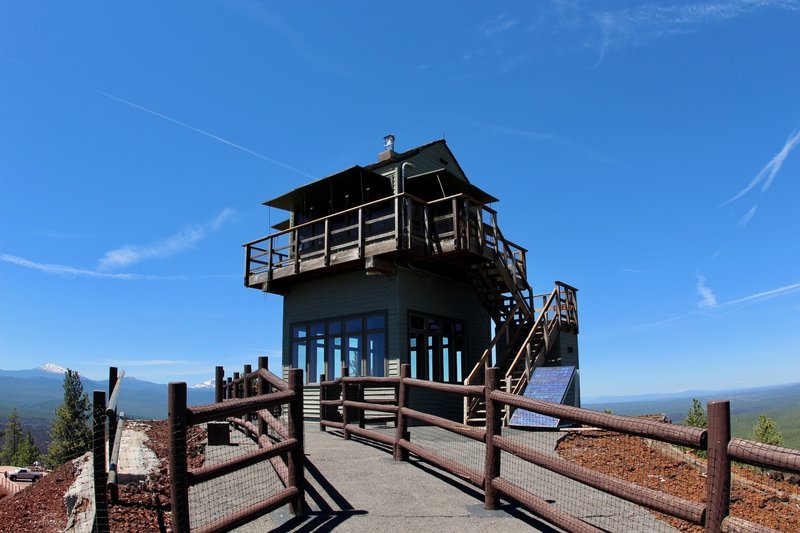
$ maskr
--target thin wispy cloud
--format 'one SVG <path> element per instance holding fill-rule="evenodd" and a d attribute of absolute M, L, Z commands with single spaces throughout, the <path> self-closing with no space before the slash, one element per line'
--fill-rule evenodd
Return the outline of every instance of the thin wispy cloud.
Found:
<path fill-rule="evenodd" d="M 640 45 L 661 37 L 692 33 L 703 30 L 707 26 L 758 14 L 768 10 L 793 11 L 800 10 L 800 2 L 793 0 L 733 0 L 724 2 L 680 3 L 648 3 L 616 10 L 595 10 L 595 4 L 583 2 L 555 2 L 551 17 L 542 17 L 538 25 L 549 31 L 554 28 L 572 37 L 574 32 L 580 32 L 586 47 L 595 51 L 598 55 L 594 67 L 598 67 L 611 50 Z"/>
<path fill-rule="evenodd" d="M 761 189 L 762 194 L 768 190 L 789 154 L 800 142 L 800 130 L 789 136 L 786 142 L 779 152 L 761 169 L 748 185 L 735 195 L 726 201 L 722 203 L 719 207 L 732 203 L 745 195 L 763 181 L 764 183 Z"/>
<path fill-rule="evenodd" d="M 800 291 L 800 283 L 796 283 L 779 288 L 756 293 L 721 304 L 721 306 L 728 306 L 754 302 L 768 300 Z"/>
<path fill-rule="evenodd" d="M 743 216 L 740 219 L 737 223 L 737 226 L 741 228 L 745 227 L 750 221 L 753 217 L 757 209 L 757 205 L 755 205 Z"/>
<path fill-rule="evenodd" d="M 581 154 L 588 159 L 609 164 L 620 165 L 619 161 L 605 154 L 583 148 L 570 140 L 551 133 L 532 130 L 527 130 L 503 126 L 476 121 L 467 121 L 471 124 L 492 131 L 506 135 L 530 139 L 539 142 L 546 142 L 562 146 L 570 150 Z"/>
<path fill-rule="evenodd" d="M 169 278 L 156 276 L 126 273 L 108 273 L 85 269 L 77 268 L 65 265 L 42 263 L 36 262 L 20 257 L 7 254 L 0 254 L 0 261 L 31 269 L 53 274 L 70 277 L 81 277 L 98 278 L 122 280 L 146 280 L 150 281 L 159 280 L 166 280 L 183 279 L 174 277 Z"/>
<path fill-rule="evenodd" d="M 128 367 L 162 366 L 168 366 L 185 365 L 190 362 L 185 359 L 144 359 L 138 360 L 134 359 L 124 360 L 113 359 L 107 361 L 115 366 Z"/>
<path fill-rule="evenodd" d="M 488 37 L 492 37 L 505 32 L 518 25 L 521 21 L 517 18 L 510 18 L 507 14 L 503 13 L 483 23 L 481 27 L 483 34 Z"/>
<path fill-rule="evenodd" d="M 191 226 L 183 229 L 177 233 L 164 239 L 148 245 L 137 245 L 127 244 L 119 248 L 106 252 L 99 262 L 98 269 L 102 271 L 122 268 L 148 259 L 163 258 L 172 256 L 190 248 L 206 237 L 209 231 L 217 231 L 225 221 L 229 220 L 235 214 L 235 210 L 226 208 L 210 221 L 204 224 Z"/>
<path fill-rule="evenodd" d="M 241 151 L 286 169 L 310 178 L 315 178 L 312 175 L 296 168 L 233 142 L 202 129 L 183 122 L 143 106 L 135 103 L 102 91 L 96 91 L 101 95 L 118 102 L 157 117 L 175 124 L 205 136 Z"/>
<path fill-rule="evenodd" d="M 697 304 L 698 308 L 703 309 L 712 308 L 717 306 L 717 300 L 716 296 L 711 288 L 707 286 L 705 277 L 698 273 L 696 276 L 696 289 L 701 298 L 701 299 Z"/>

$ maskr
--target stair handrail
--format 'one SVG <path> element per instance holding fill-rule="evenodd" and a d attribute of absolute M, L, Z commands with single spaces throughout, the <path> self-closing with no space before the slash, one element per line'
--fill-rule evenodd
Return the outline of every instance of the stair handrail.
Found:
<path fill-rule="evenodd" d="M 534 323 L 512 362 L 504 375 L 505 379 L 509 379 L 515 368 L 536 331 L 542 324 L 546 322 L 546 316 L 554 299 L 558 296 L 559 288 L 557 285 L 553 290 L 545 303 L 541 313 Z M 548 332 L 543 328 L 544 333 L 546 336 Z"/>
<path fill-rule="evenodd" d="M 561 326 L 561 321 L 565 321 L 577 331 L 578 324 L 577 319 L 577 306 L 575 300 L 575 294 L 578 289 L 556 280 L 554 289 L 548 298 L 536 322 L 529 333 L 504 377 L 508 383 L 519 360 L 539 326 L 539 322 L 544 318 L 550 309 L 553 298 L 556 298 L 556 310 L 554 318 L 549 324 L 545 322 L 542 331 L 546 349 L 540 354 L 535 354 L 533 364 L 525 366 L 529 373 L 538 366 L 537 362 L 540 356 L 546 352 L 550 336 L 556 328 Z M 514 387 L 507 390 L 514 394 L 520 394 L 530 379 L 530 374 L 524 374 Z M 566 306 L 567 316 L 562 316 L 562 305 Z M 562 303 L 561 291 L 565 291 Z"/>
<path fill-rule="evenodd" d="M 488 359 L 491 352 L 507 329 L 510 321 L 506 321 L 502 325 L 495 333 L 495 335 L 489 345 L 483 353 L 481 357 L 464 381 L 464 385 L 469 385 L 474 377 L 478 375 L 481 368 L 488 365 Z M 518 301 L 510 313 L 511 316 L 517 311 L 521 303 Z"/>

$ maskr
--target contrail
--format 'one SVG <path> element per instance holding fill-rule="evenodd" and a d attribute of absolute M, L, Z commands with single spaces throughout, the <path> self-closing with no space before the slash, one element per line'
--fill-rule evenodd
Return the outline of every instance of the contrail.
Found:
<path fill-rule="evenodd" d="M 168 121 L 206 136 L 229 146 L 274 164 L 294 172 L 313 179 L 313 176 L 303 171 L 259 153 L 215 135 L 209 132 L 182 122 L 173 118 L 160 113 L 137 104 L 102 91 L 98 90 L 97 92 L 106 97 L 139 110 L 150 114 Z"/>

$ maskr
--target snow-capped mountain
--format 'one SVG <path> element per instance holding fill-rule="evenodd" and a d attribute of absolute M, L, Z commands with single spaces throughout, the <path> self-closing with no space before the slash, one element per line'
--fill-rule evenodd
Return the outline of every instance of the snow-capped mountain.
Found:
<path fill-rule="evenodd" d="M 205 381 L 204 381 L 195 385 L 191 386 L 192 389 L 211 389 L 215 387 L 215 381 L 214 379 L 210 379 Z"/>
<path fill-rule="evenodd" d="M 50 373 L 56 373 L 62 375 L 66 372 L 66 369 L 54 363 L 48 362 L 38 367 L 39 370 Z"/>

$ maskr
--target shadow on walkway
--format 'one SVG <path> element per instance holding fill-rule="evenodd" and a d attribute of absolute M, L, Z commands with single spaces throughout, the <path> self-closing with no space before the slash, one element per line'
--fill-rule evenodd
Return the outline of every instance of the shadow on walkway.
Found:
<path fill-rule="evenodd" d="M 345 521 L 352 516 L 368 514 L 366 510 L 356 510 L 350 503 L 330 482 L 320 471 L 308 457 L 306 457 L 305 470 L 306 515 L 291 517 L 284 508 L 271 514 L 274 520 L 279 521 L 284 518 L 286 520 L 271 531 L 280 533 L 330 531 L 341 525 Z M 312 484 L 311 479 L 319 486 L 319 490 Z"/>

